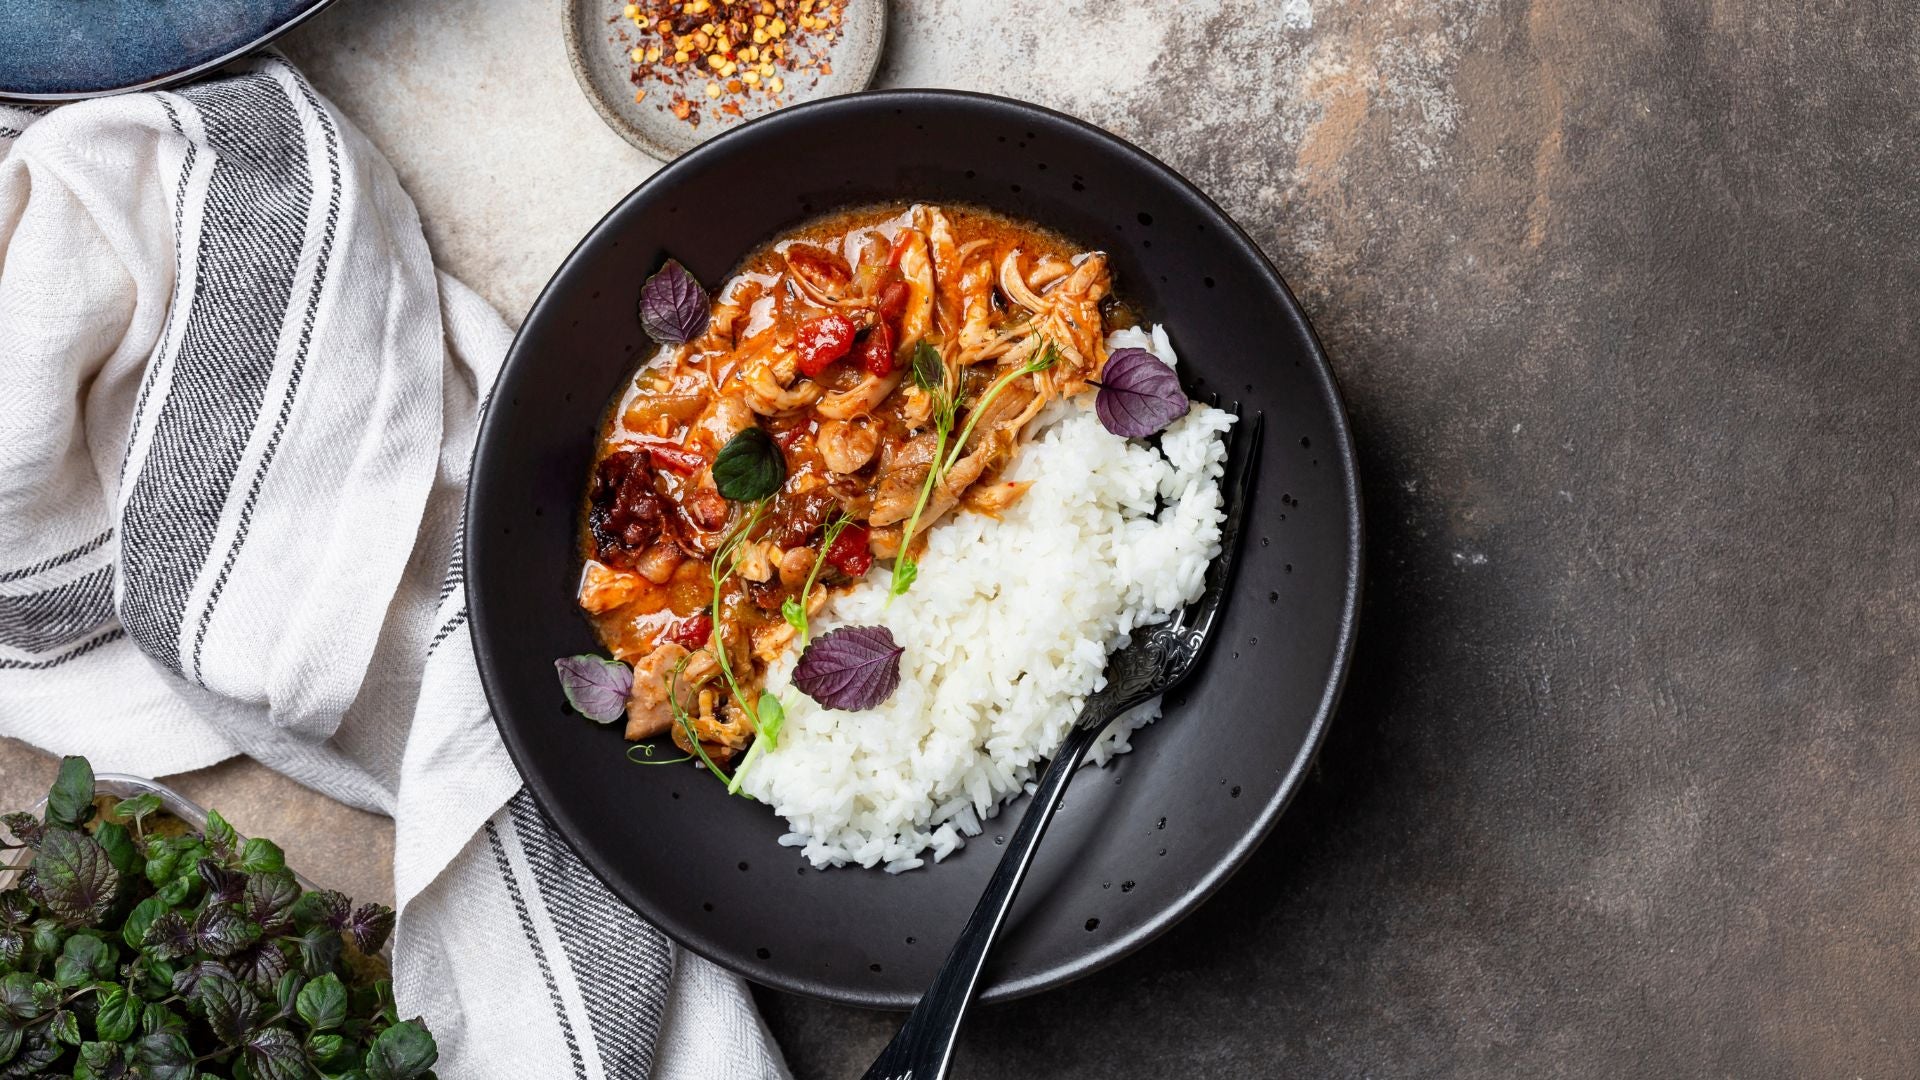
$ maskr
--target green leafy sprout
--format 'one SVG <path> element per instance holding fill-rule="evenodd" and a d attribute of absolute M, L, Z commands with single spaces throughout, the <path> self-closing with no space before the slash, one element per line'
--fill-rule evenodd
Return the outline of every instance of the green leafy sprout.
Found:
<path fill-rule="evenodd" d="M 1014 380 L 1047 370 L 1059 362 L 1060 355 L 1052 342 L 1042 339 L 1035 358 L 1000 376 L 968 410 L 967 422 L 949 451 L 948 438 L 955 422 L 958 403 L 946 385 L 945 370 L 936 349 L 923 339 L 916 347 L 913 369 L 915 381 L 933 400 L 936 443 L 933 459 L 913 511 L 907 521 L 895 562 L 886 605 L 890 605 L 893 598 L 907 591 L 918 578 L 918 565 L 908 552 L 918 524 L 932 492 L 958 462 L 979 419 L 993 400 Z"/>
<path fill-rule="evenodd" d="M 821 543 L 804 584 L 797 597 L 790 596 L 782 603 L 782 612 L 784 620 L 795 629 L 799 648 L 804 649 L 809 635 L 806 604 L 825 562 L 828 553 L 844 529 L 855 520 L 852 515 L 837 510 L 826 526 Z"/>
<path fill-rule="evenodd" d="M 93 771 L 84 757 L 64 758 L 42 815 L 8 813 L 3 820 L 15 839 L 0 846 L 29 849 L 32 861 L 11 887 L 0 891 L 0 1077 L 69 1076 L 91 1080 L 140 1077 L 150 1080 L 339 1080 L 418 1080 L 430 1077 L 439 1050 L 423 1022 L 398 1018 L 379 954 L 394 926 L 393 911 L 376 903 L 356 906 L 338 892 L 305 889 L 286 867 L 282 849 L 265 838 L 244 839 L 216 812 L 198 833 L 166 812 L 156 795 L 134 796 L 96 815 Z"/>

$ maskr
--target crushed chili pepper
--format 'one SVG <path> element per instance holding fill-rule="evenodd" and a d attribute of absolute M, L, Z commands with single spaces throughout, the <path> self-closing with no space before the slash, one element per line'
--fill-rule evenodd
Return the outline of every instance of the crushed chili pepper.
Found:
<path fill-rule="evenodd" d="M 702 98 L 721 115 L 744 116 L 741 102 L 757 94 L 777 101 L 786 93 L 788 77 L 830 75 L 829 48 L 838 38 L 847 0 L 639 0 L 626 4 L 618 21 L 631 24 L 637 37 L 623 37 L 632 66 L 630 78 L 637 87 L 653 78 L 675 86 L 670 100 L 659 107 L 695 127 L 700 123 Z M 647 95 L 641 88 L 635 101 Z"/>

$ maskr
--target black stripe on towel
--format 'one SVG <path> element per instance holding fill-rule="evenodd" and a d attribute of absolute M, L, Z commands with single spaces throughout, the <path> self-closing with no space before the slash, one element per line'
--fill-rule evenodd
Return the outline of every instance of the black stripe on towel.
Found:
<path fill-rule="evenodd" d="M 0 583 L 7 583 L 32 577 L 51 569 L 70 563 L 97 550 L 111 540 L 114 534 L 111 528 L 94 538 L 75 548 L 27 567 L 0 573 Z"/>
<path fill-rule="evenodd" d="M 64 646 L 113 621 L 113 567 L 102 566 L 87 574 L 53 589 L 16 596 L 0 595 L 0 646 L 31 653 L 42 653 Z"/>
<path fill-rule="evenodd" d="M 463 606 L 443 624 L 431 640 L 427 650 L 427 655 L 431 657 L 442 643 L 465 623 L 469 617 L 467 608 Z"/>
<path fill-rule="evenodd" d="M 0 670 L 45 670 L 60 666 L 70 661 L 86 655 L 108 644 L 118 641 L 126 636 L 124 629 L 116 627 L 93 638 L 68 652 L 49 659 L 33 661 L 13 660 L 0 660 Z"/>
<path fill-rule="evenodd" d="M 573 1064 L 575 1076 L 581 1080 L 587 1076 L 582 1056 L 550 965 L 533 923 L 532 918 L 494 823 L 489 819 L 485 828 L 497 867 L 516 911 L 525 937 L 532 951 L 543 978 Z"/>
<path fill-rule="evenodd" d="M 174 135 L 185 143 L 185 149 L 174 198 L 173 233 L 175 240 L 174 255 L 176 290 L 167 312 L 159 339 L 163 351 L 172 340 L 174 322 L 180 315 L 180 294 L 177 284 L 184 276 L 184 216 L 188 189 L 198 157 L 199 146 L 187 137 L 177 109 L 168 93 L 155 95 L 166 115 Z M 156 354 L 149 362 L 142 379 L 120 468 L 121 479 L 124 486 L 128 462 L 135 441 L 134 434 L 140 430 L 151 392 L 163 366 L 161 354 Z"/>
<path fill-rule="evenodd" d="M 342 187 L 338 134 L 331 116 L 297 72 L 292 77 L 309 108 L 314 112 L 323 135 L 328 169 L 328 211 L 317 247 L 313 277 L 303 311 L 298 342 L 290 364 L 285 391 L 274 426 L 249 487 L 236 526 L 234 537 L 200 614 L 192 652 L 193 678 L 200 680 L 202 653 L 210 621 L 250 531 L 253 513 L 289 421 L 307 361 L 318 308 L 326 283 L 340 215 Z"/>
<path fill-rule="evenodd" d="M 312 191 L 300 121 L 290 100 L 270 75 L 254 72 L 197 84 L 177 93 L 199 109 L 208 147 L 214 154 L 199 241 L 195 297 L 187 317 L 171 382 L 154 424 L 152 440 L 122 514 L 124 586 L 121 620 L 144 651 L 181 673 L 181 634 L 188 597 L 209 559 L 215 533 L 262 406 L 301 248 Z"/>
<path fill-rule="evenodd" d="M 581 992 L 605 1074 L 610 1077 L 644 1077 L 650 1074 L 673 966 L 671 949 L 661 932 L 640 919 L 624 902 L 613 895 L 549 826 L 525 787 L 508 804 L 528 862 Z"/>

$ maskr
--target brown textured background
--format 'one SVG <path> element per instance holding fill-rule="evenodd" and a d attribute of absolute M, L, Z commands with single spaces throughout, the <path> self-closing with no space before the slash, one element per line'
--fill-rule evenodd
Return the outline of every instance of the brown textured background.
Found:
<path fill-rule="evenodd" d="M 1324 337 L 1353 412 L 1367 494 L 1370 572 L 1359 654 L 1347 699 L 1309 784 L 1250 867 L 1193 918 L 1131 960 L 1065 990 L 977 1014 L 960 1051 L 959 1077 L 1178 1075 L 1910 1077 L 1920 1072 L 1920 732 L 1920 555 L 1916 554 L 1915 294 L 1920 292 L 1920 27 L 1905 4 L 1438 0 L 984 4 L 974 0 L 899 1 L 882 83 L 965 86 L 1028 97 L 1102 122 L 1185 171 L 1250 229 L 1297 291 Z M 447 265 L 517 318 L 574 238 L 651 166 L 597 127 L 560 60 L 557 9 L 540 0 L 344 0 L 288 49 L 395 160 Z M 372 821 L 233 762 L 183 783 L 286 845 L 306 870 L 372 896 L 384 889 L 386 846 L 358 841 Z M 800 1078 L 857 1076 L 895 1020 L 765 994 L 761 1000 Z M 44 766 L 16 745 L 0 746 L 0 803 L 41 785 Z"/>

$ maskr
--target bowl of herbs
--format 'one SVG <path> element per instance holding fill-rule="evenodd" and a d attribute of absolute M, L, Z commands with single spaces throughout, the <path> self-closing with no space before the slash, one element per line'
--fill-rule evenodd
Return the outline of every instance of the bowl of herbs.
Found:
<path fill-rule="evenodd" d="M 215 811 L 203 811 L 162 785 L 131 776 L 95 775 L 85 758 L 67 757 L 42 806 L 0 816 L 0 1078 L 27 1077 L 276 1080 L 321 1076 L 373 1080 L 416 1080 L 431 1076 L 438 1049 L 423 1022 L 398 1018 L 383 950 L 395 922 L 392 910 L 312 886 L 287 867 L 280 846 L 264 838 L 243 838 Z"/>

